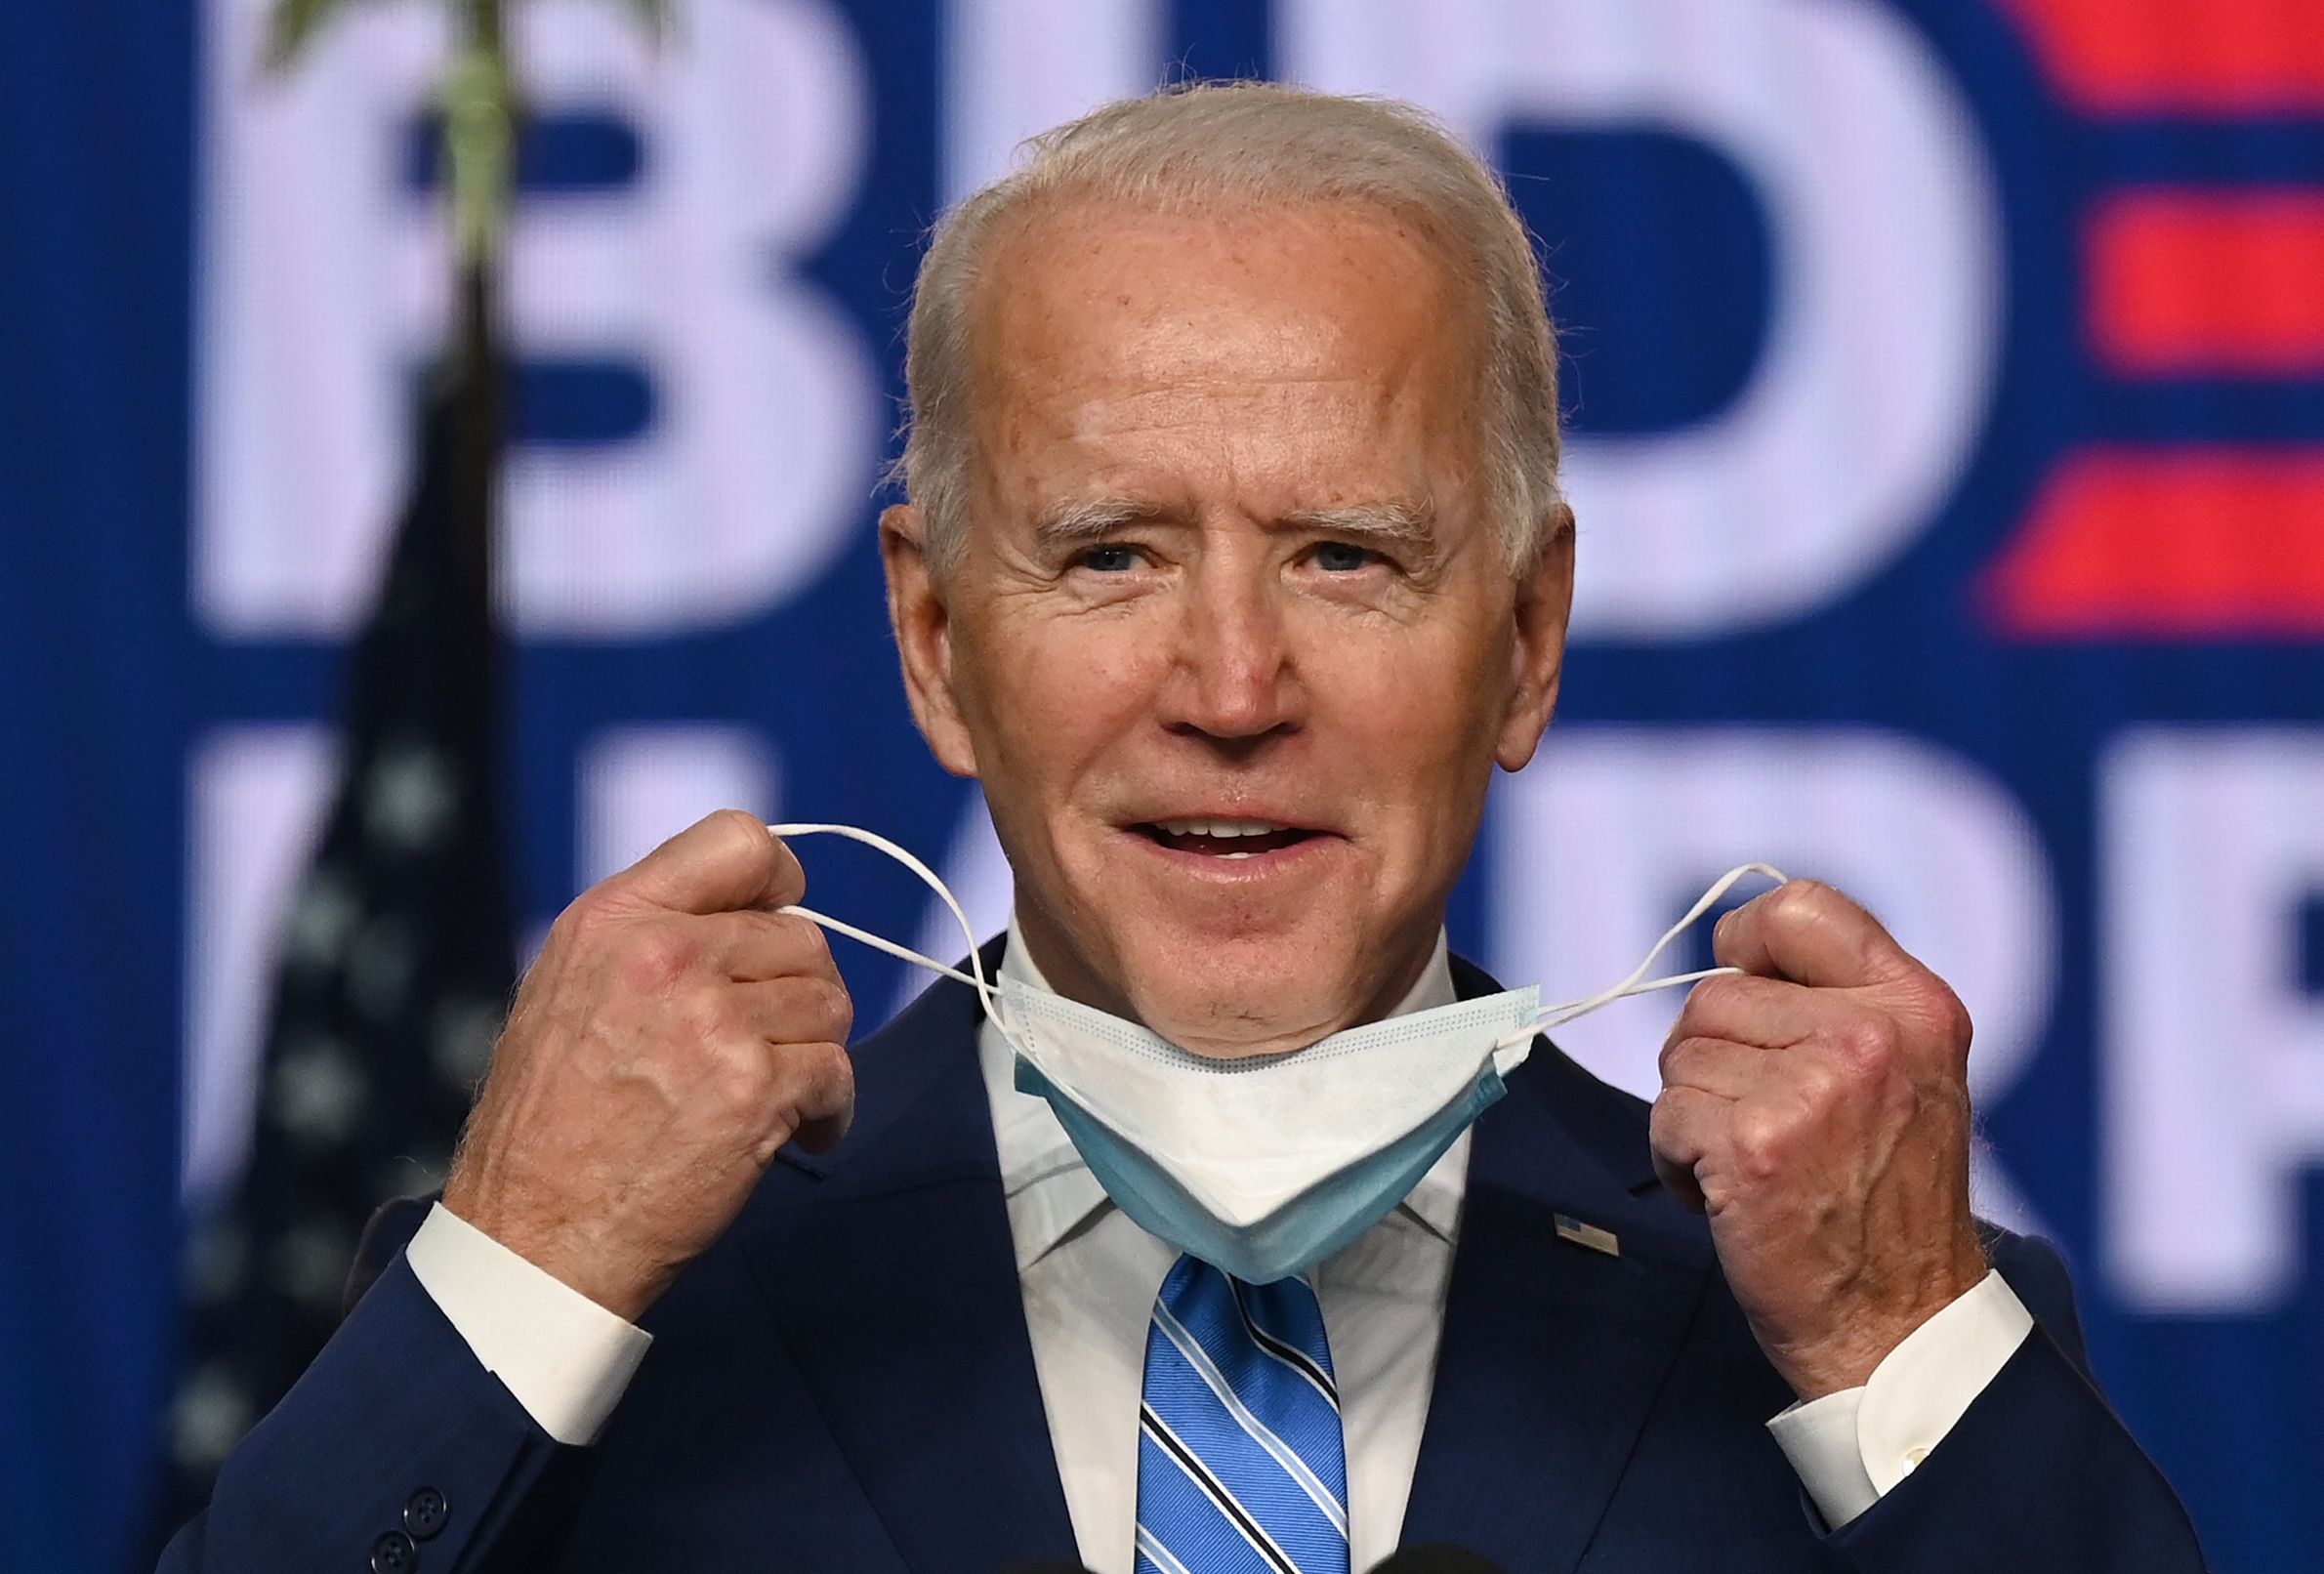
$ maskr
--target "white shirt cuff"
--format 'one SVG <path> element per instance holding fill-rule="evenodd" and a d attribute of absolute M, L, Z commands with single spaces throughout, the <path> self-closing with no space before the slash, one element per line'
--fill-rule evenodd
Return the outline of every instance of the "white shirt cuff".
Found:
<path fill-rule="evenodd" d="M 1875 1368 L 1866 1385 L 1790 1407 L 1766 1424 L 1829 1526 L 1837 1530 L 1869 1508 L 1924 1461 L 2017 1350 L 2034 1325 L 2030 1314 L 2001 1273 L 1993 1272 L 1912 1332 Z"/>
<path fill-rule="evenodd" d="M 406 1261 L 420 1283 L 489 1373 L 497 1377 L 540 1427 L 560 1444 L 587 1445 L 596 1441 L 653 1338 L 436 1203 L 405 1250 Z"/>

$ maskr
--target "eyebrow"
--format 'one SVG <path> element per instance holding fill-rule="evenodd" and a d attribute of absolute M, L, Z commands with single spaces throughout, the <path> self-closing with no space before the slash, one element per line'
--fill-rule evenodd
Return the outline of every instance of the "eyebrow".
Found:
<path fill-rule="evenodd" d="M 1432 509 L 1401 499 L 1293 511 L 1273 521 L 1275 527 L 1313 531 L 1421 559 L 1433 559 L 1438 549 Z M 1062 503 L 1044 510 L 1034 520 L 1035 539 L 1046 550 L 1060 551 L 1100 542 L 1126 526 L 1141 523 L 1185 524 L 1184 511 L 1130 499 L 1101 499 Z"/>
<path fill-rule="evenodd" d="M 1127 525 L 1142 522 L 1176 522 L 1179 517 L 1176 511 L 1129 499 L 1105 499 L 1060 503 L 1044 510 L 1033 520 L 1036 544 L 1050 551 L 1060 551 L 1100 542 Z"/>
<path fill-rule="evenodd" d="M 1428 506 L 1398 499 L 1294 512 L 1283 518 L 1282 523 L 1424 560 L 1433 559 L 1438 550 L 1433 512 Z"/>

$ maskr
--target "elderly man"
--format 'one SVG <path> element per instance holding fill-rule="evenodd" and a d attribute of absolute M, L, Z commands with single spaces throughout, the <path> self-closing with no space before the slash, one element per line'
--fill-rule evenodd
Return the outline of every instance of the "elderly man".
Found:
<path fill-rule="evenodd" d="M 925 260 L 912 320 L 908 498 L 881 520 L 892 614 L 915 719 L 943 766 L 980 781 L 1017 882 L 1013 925 L 985 953 L 1014 1007 L 945 982 L 851 1053 L 849 1005 L 783 843 L 742 814 L 713 815 L 573 903 L 523 984 L 441 1202 L 390 1210 L 366 1254 L 370 1287 L 308 1377 L 229 1462 L 213 1507 L 172 1545 L 167 1569 L 975 1570 L 1075 1556 L 1093 1569 L 1351 1574 L 1413 1543 L 1462 1543 L 1511 1569 L 2199 1569 L 2179 1506 L 2091 1387 L 2057 1258 L 1975 1222 L 1968 1200 L 1967 1016 L 1949 990 L 1843 895 L 1795 882 L 1732 913 L 1662 1056 L 1666 1089 L 1649 1111 L 1538 1042 L 1498 1103 L 1497 1024 L 1531 1018 L 1442 942 L 1445 902 L 1477 835 L 1489 776 L 1531 758 L 1556 700 L 1575 546 L 1559 488 L 1554 348 L 1532 252 L 1501 187 L 1455 142 L 1402 107 L 1244 85 L 1116 104 L 1040 140 L 1028 164 L 950 215 Z M 1093 1057 L 1162 1068 L 1094 1120 L 1023 1056 L 1055 1028 Z M 1282 1172 L 1295 1222 L 1329 1204 L 1344 1236 L 1255 1237 L 1206 1196 Z M 1222 1171 L 1206 1098 L 1262 1139 Z M 1188 1181 L 1174 1215 L 1138 1176 Z"/>

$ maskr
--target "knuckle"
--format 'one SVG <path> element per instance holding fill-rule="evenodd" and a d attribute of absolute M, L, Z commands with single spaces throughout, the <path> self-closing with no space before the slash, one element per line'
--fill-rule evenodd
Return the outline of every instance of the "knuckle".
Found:
<path fill-rule="evenodd" d="M 716 1054 L 744 1054 L 755 1037 L 739 1023 L 730 998 L 721 990 L 701 989 L 690 992 L 677 1007 L 677 1020 L 680 1031 L 687 1041 L 707 1048 Z"/>
<path fill-rule="evenodd" d="M 1936 1030 L 1942 1043 L 1957 1056 L 1966 1056 L 1974 1032 L 1973 1020 L 1966 1005 L 1955 991 L 1939 982 L 1935 988 L 1931 1011 Z"/>
<path fill-rule="evenodd" d="M 722 1015 L 708 1000 L 693 996 L 681 1004 L 674 1015 L 679 1037 L 685 1042 L 715 1052 L 726 1041 L 726 1023 Z"/>
<path fill-rule="evenodd" d="M 561 938 L 565 944 L 582 943 L 602 931 L 611 913 L 602 885 L 584 891 L 573 899 L 559 915 L 551 927 L 552 941 Z"/>
<path fill-rule="evenodd" d="M 841 1043 L 827 1042 L 816 1045 L 821 1064 L 821 1073 L 835 1090 L 844 1093 L 851 1093 L 853 1085 L 853 1066 L 852 1057 Z"/>
<path fill-rule="evenodd" d="M 708 1080 L 711 1092 L 722 1109 L 733 1115 L 747 1115 L 766 1106 L 770 1081 L 769 1061 L 762 1046 L 730 1039 L 717 1041 L 713 1049 Z"/>
<path fill-rule="evenodd" d="M 819 1041 L 785 1046 L 781 1057 L 785 1102 L 791 1105 L 797 1118 L 808 1118 L 843 1104 L 851 1098 L 853 1083 L 852 1062 L 844 1048 L 835 1042 Z"/>
<path fill-rule="evenodd" d="M 1698 1065 L 1706 1050 L 1705 1041 L 1696 1036 L 1676 1032 L 1666 1041 L 1658 1056 L 1658 1069 L 1666 1086 L 1681 1081 L 1689 1070 Z"/>
<path fill-rule="evenodd" d="M 1895 1021 L 1884 1014 L 1862 1014 L 1848 1017 L 1832 1031 L 1832 1042 L 1847 1067 L 1858 1074 L 1877 1074 L 1885 1070 L 1899 1055 L 1902 1037 Z"/>
<path fill-rule="evenodd" d="M 639 930 L 622 948 L 619 965 L 621 981 L 633 991 L 650 995 L 668 994 L 688 974 L 695 961 L 695 949 L 685 937 L 664 925 Z"/>
<path fill-rule="evenodd" d="M 852 1029 L 853 1008 L 851 996 L 844 984 L 836 979 L 816 977 L 808 980 L 812 995 L 814 1019 L 824 1031 L 817 1036 L 843 1044 Z"/>
<path fill-rule="evenodd" d="M 1847 1080 L 1830 1063 L 1806 1059 L 1792 1072 L 1792 1088 L 1801 1105 L 1812 1115 L 1830 1110 L 1842 1100 L 1847 1087 Z"/>
<path fill-rule="evenodd" d="M 1790 1124 L 1782 1116 L 1764 1106 L 1756 1104 L 1739 1107 L 1732 1121 L 1729 1136 L 1735 1169 L 1741 1176 L 1755 1182 L 1764 1182 L 1781 1172 L 1790 1144 Z"/>
<path fill-rule="evenodd" d="M 852 1017 L 851 1001 L 842 983 L 819 975 L 794 975 L 775 981 L 762 1016 L 763 1036 L 775 1043 L 796 1044 L 844 1039 Z"/>

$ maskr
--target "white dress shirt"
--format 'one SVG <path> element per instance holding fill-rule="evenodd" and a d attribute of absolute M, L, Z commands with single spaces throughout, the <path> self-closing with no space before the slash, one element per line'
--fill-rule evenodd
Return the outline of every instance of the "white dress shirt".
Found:
<path fill-rule="evenodd" d="M 994 1116 L 1001 1170 L 1034 1359 L 1080 1558 L 1096 1574 L 1133 1574 L 1137 1506 L 1139 1415 L 1148 1330 L 1158 1292 L 1180 1253 L 1131 1221 L 1104 1193 L 1044 1098 L 1015 1091 L 1013 1048 L 988 1019 L 979 1032 L 979 1054 Z M 1312 1274 L 1342 1407 L 1352 1569 L 1366 1570 L 1395 1549 L 1417 1460 L 1433 1376 L 1470 1145 L 1465 1132 L 1396 1209 Z M 1457 999 L 1442 935 L 1422 976 L 1390 1015 L 1451 1004 Z M 1048 987 L 1013 927 L 1001 971 L 1037 989 Z"/>
<path fill-rule="evenodd" d="M 1012 1049 L 988 1019 L 978 1041 L 1031 1344 L 1055 1455 L 1081 1559 L 1097 1574 L 1131 1574 L 1135 1532 L 1138 1413 L 1151 1307 L 1178 1252 L 1135 1223 L 1106 1197 L 1044 1099 L 1015 1091 Z M 1391 1214 L 1315 1270 L 1314 1281 L 1342 1400 L 1353 1569 L 1364 1570 L 1393 1551 L 1399 1535 L 1429 1404 L 1471 1145 L 1465 1133 Z M 483 1363 L 554 1439 L 570 1445 L 595 1442 L 652 1339 L 436 1204 L 406 1250 L 413 1274 Z M 1787 1408 L 1768 1427 L 1828 1523 L 1839 1527 L 1869 1507 L 1926 1458 L 2018 1347 L 2033 1321 L 2005 1280 L 1995 1272 L 1900 1343 L 1860 1388 Z M 1442 935 L 1422 977 L 1392 1015 L 1432 1008 L 1456 998 Z M 1038 988 L 1044 981 L 1013 928 L 1001 971 Z"/>

